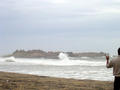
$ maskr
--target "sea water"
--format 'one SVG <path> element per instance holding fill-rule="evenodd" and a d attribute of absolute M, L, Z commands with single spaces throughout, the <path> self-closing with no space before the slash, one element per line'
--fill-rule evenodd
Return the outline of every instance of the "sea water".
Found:
<path fill-rule="evenodd" d="M 23 58 L 16 58 L 12 57 L 8 58 L 0 58 L 0 71 L 11 72 L 19 73 L 30 74 L 42 76 L 48 76 L 53 77 L 66 78 L 83 79 L 97 80 L 106 81 L 112 81 L 114 78 L 112 74 L 112 69 L 107 69 L 106 66 L 106 62 L 105 57 L 78 57 L 80 58 L 73 57 L 69 57 L 65 54 L 60 52 L 59 59 L 47 59 L 41 58 L 37 59 Z"/>

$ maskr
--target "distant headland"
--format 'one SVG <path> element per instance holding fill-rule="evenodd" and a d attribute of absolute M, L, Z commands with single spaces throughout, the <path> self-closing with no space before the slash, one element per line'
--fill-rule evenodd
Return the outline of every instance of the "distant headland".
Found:
<path fill-rule="evenodd" d="M 47 52 L 42 50 L 26 50 L 28 51 L 22 50 L 17 50 L 12 53 L 12 54 L 4 56 L 5 57 L 14 56 L 16 58 L 46 58 L 53 59 L 57 59 L 59 54 L 62 53 L 60 51 L 56 52 L 50 51 Z M 101 57 L 105 55 L 105 53 L 103 52 L 81 52 L 83 53 L 79 52 L 77 53 L 71 52 L 62 52 L 65 53 L 70 57 Z"/>

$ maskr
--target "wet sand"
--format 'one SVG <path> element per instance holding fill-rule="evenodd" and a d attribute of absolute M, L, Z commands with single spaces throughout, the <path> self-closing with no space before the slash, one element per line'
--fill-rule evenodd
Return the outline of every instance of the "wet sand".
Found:
<path fill-rule="evenodd" d="M 38 76 L 26 74 L 9 73 L 7 72 L 0 72 L 0 90 L 113 90 L 113 82 L 107 81 L 103 81 L 87 80 L 80 80 L 72 79 L 58 78 L 50 77 L 42 76 Z"/>

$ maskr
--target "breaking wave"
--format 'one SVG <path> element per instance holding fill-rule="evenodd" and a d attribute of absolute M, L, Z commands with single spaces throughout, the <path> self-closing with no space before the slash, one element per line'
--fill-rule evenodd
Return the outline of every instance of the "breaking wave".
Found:
<path fill-rule="evenodd" d="M 88 66 L 105 66 L 105 61 L 101 60 L 103 61 L 97 60 L 89 60 L 89 57 L 87 60 L 85 59 L 86 60 L 82 59 L 76 59 L 78 60 L 69 59 L 68 55 L 64 53 L 61 53 L 58 55 L 59 59 L 43 59 L 45 58 L 40 59 L 36 59 L 22 58 L 16 58 L 12 57 L 6 58 L 0 58 L 0 61 L 3 61 L 7 63 L 11 63 L 22 64 L 32 65 L 30 64 L 34 65 L 33 64 L 37 65 L 35 64 L 40 65 L 47 65 L 62 66 L 69 66 L 73 65 Z"/>

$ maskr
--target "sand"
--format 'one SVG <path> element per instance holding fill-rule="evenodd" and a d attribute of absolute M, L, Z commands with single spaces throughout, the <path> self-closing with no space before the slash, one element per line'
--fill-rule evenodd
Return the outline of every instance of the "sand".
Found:
<path fill-rule="evenodd" d="M 109 81 L 103 81 L 87 80 L 78 80 L 72 79 L 58 78 L 50 77 L 42 76 L 38 76 L 26 74 L 9 73 L 7 72 L 0 72 L 0 90 L 113 90 L 113 82 Z"/>

